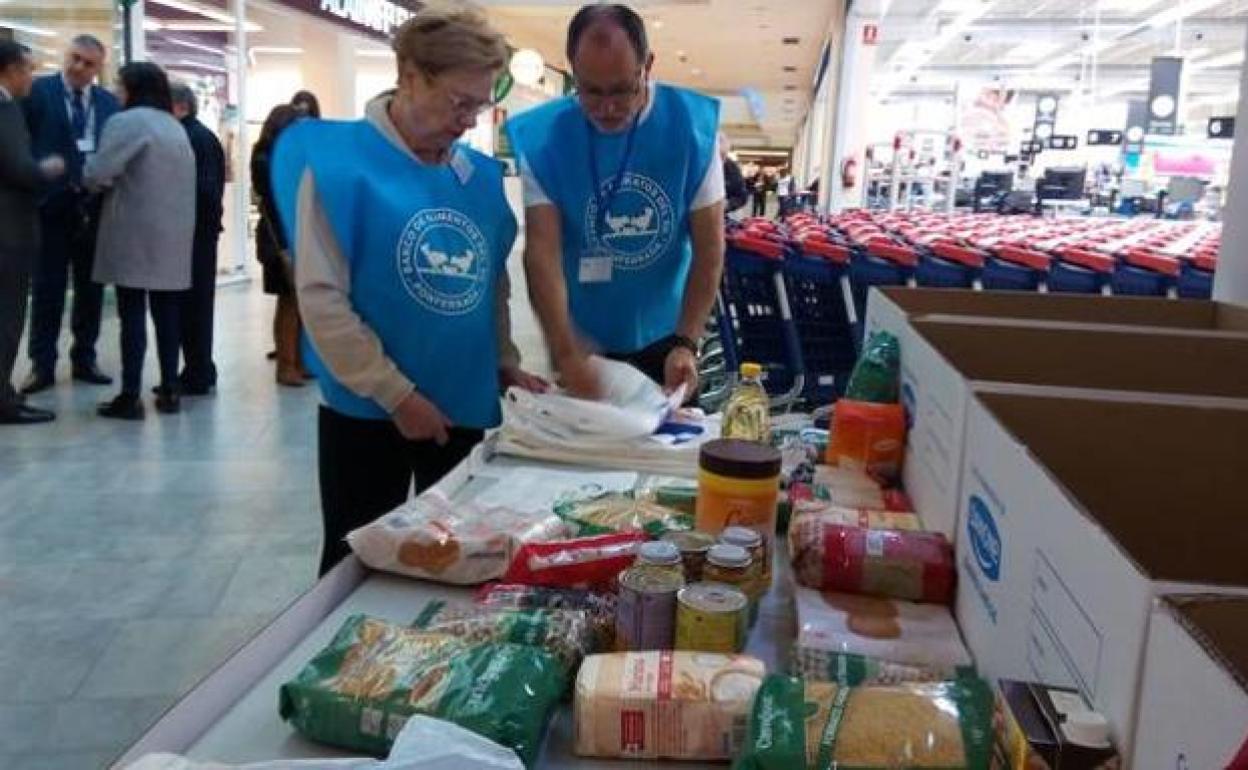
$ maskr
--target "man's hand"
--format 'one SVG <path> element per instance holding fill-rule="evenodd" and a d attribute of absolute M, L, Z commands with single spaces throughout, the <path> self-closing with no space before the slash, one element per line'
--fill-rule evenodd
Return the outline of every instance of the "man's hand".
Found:
<path fill-rule="evenodd" d="M 676 346 L 668 354 L 664 365 L 665 391 L 669 394 L 675 392 L 682 384 L 686 386 L 686 399 L 696 395 L 698 383 L 698 364 L 696 356 L 688 349 L 682 346 Z"/>
<path fill-rule="evenodd" d="M 392 415 L 393 420 L 403 437 L 409 440 L 433 440 L 438 446 L 445 446 L 449 440 L 449 430 L 453 425 L 434 404 L 414 390 L 401 402 Z"/>
<path fill-rule="evenodd" d="M 597 371 L 591 362 L 589 356 L 583 352 L 577 351 L 560 357 L 556 362 L 560 383 L 568 394 L 575 397 L 591 400 L 599 400 L 603 394 L 603 387 Z"/>
<path fill-rule="evenodd" d="M 39 161 L 39 168 L 44 177 L 48 180 L 54 180 L 62 176 L 65 172 L 65 161 L 60 155 L 51 155 Z"/>
<path fill-rule="evenodd" d="M 517 366 L 500 367 L 500 381 L 504 390 L 514 386 L 533 393 L 545 393 L 550 387 L 550 383 L 543 378 L 528 372 Z"/>

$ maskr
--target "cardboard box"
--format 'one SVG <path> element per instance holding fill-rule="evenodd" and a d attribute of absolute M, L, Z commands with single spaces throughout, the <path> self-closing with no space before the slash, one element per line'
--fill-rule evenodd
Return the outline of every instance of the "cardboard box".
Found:
<path fill-rule="evenodd" d="M 1088 714 L 1089 708 L 1077 691 L 1069 688 L 1057 688 L 1046 685 L 1002 680 L 998 685 L 997 713 L 998 727 L 992 770 L 1119 770 L 1120 759 L 1108 739 L 1104 718 L 1098 714 Z"/>
<path fill-rule="evenodd" d="M 963 518 L 957 532 L 958 592 L 955 611 L 967 645 L 985 678 L 1023 680 L 1076 688 L 1109 721 L 1116 744 L 1129 768 L 1148 623 L 1155 599 L 1162 594 L 1217 592 L 1248 595 L 1248 528 L 1245 524 L 1242 483 L 1248 476 L 1248 454 L 1242 450 L 1248 431 L 1248 408 L 1232 408 L 979 393 L 969 407 L 963 485 Z"/>
<path fill-rule="evenodd" d="M 905 488 L 928 527 L 950 534 L 956 527 L 966 408 L 977 384 L 1001 382 L 1069 388 L 1089 388 L 1147 393 L 1186 394 L 1248 399 L 1248 347 L 1248 334 L 1184 329 L 1144 329 L 1127 326 L 1088 326 L 1051 322 L 1038 326 L 1031 322 L 944 316 L 926 316 L 909 321 L 910 332 L 902 347 L 902 390 L 910 423 L 903 477 Z"/>
<path fill-rule="evenodd" d="M 1134 754 L 1138 770 L 1166 770 L 1208 768 L 1248 768 L 1248 598 L 1228 596 L 1169 596 L 1160 601 L 1153 611 L 1148 640 Z"/>

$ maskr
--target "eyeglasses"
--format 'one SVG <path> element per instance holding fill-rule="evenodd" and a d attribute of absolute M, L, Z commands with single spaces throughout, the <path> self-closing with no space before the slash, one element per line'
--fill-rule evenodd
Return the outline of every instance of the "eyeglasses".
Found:
<path fill-rule="evenodd" d="M 492 99 L 480 100 L 451 92 L 436 78 L 426 74 L 425 77 L 430 86 L 439 92 L 445 100 L 448 107 L 456 118 L 474 118 L 484 112 L 496 106 L 496 101 Z"/>
<path fill-rule="evenodd" d="M 630 86 L 605 89 L 585 84 L 578 80 L 575 81 L 576 94 L 584 104 L 600 105 L 608 103 L 616 105 L 624 105 L 638 96 L 645 89 L 645 74 L 644 69 L 638 71 L 633 82 Z"/>

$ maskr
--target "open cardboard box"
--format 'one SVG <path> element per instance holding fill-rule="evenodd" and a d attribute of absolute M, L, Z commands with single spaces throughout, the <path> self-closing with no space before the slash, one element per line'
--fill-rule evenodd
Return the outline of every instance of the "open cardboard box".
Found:
<path fill-rule="evenodd" d="M 1135 746 L 1135 767 L 1142 770 L 1248 767 L 1248 597 L 1206 596 L 1165 596 L 1154 609 L 1150 624 Z"/>
<path fill-rule="evenodd" d="M 1205 406 L 1198 397 L 1180 405 L 1155 396 L 1148 404 L 1127 399 L 1089 399 L 1067 394 L 1027 395 L 981 392 L 973 399 L 968 412 L 962 514 L 956 540 L 959 583 L 955 615 L 982 675 L 991 680 L 1007 678 L 1074 687 L 1109 720 L 1117 747 L 1130 765 L 1150 616 L 1156 599 L 1164 594 L 1217 592 L 1248 595 L 1248 528 L 1245 524 L 1242 485 L 1248 474 L 1248 454 L 1242 450 L 1248 431 L 1248 402 Z"/>
<path fill-rule="evenodd" d="M 908 338 L 902 342 L 902 394 L 911 422 L 902 482 L 928 528 L 950 534 L 956 529 L 960 500 L 959 487 L 965 431 L 965 417 L 972 390 L 980 383 L 1014 383 L 1065 388 L 1089 388 L 1146 393 L 1185 394 L 1248 399 L 1248 334 L 1180 329 L 1148 329 L 1126 326 L 1087 326 L 1055 322 L 1039 325 L 1011 320 L 931 315 L 910 320 Z"/>

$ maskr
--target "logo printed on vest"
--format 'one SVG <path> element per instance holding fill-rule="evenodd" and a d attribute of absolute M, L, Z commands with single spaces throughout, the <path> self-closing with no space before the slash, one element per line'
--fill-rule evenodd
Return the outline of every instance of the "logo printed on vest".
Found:
<path fill-rule="evenodd" d="M 474 222 L 465 215 L 455 210 L 443 208 L 420 210 L 409 220 L 400 237 L 396 252 L 398 272 L 407 292 L 428 310 L 445 315 L 461 315 L 474 311 L 486 293 L 490 277 L 490 257 L 486 240 Z"/>
<path fill-rule="evenodd" d="M 586 213 L 586 231 L 589 235 L 590 244 L 610 254 L 615 268 L 625 270 L 640 270 L 648 267 L 671 247 L 675 230 L 675 220 L 671 200 L 662 186 L 648 177 L 629 172 L 625 174 L 605 216 L 601 218 L 604 232 L 599 232 L 599 197 L 605 196 L 609 183 L 604 183 L 599 196 L 590 195 Z"/>

